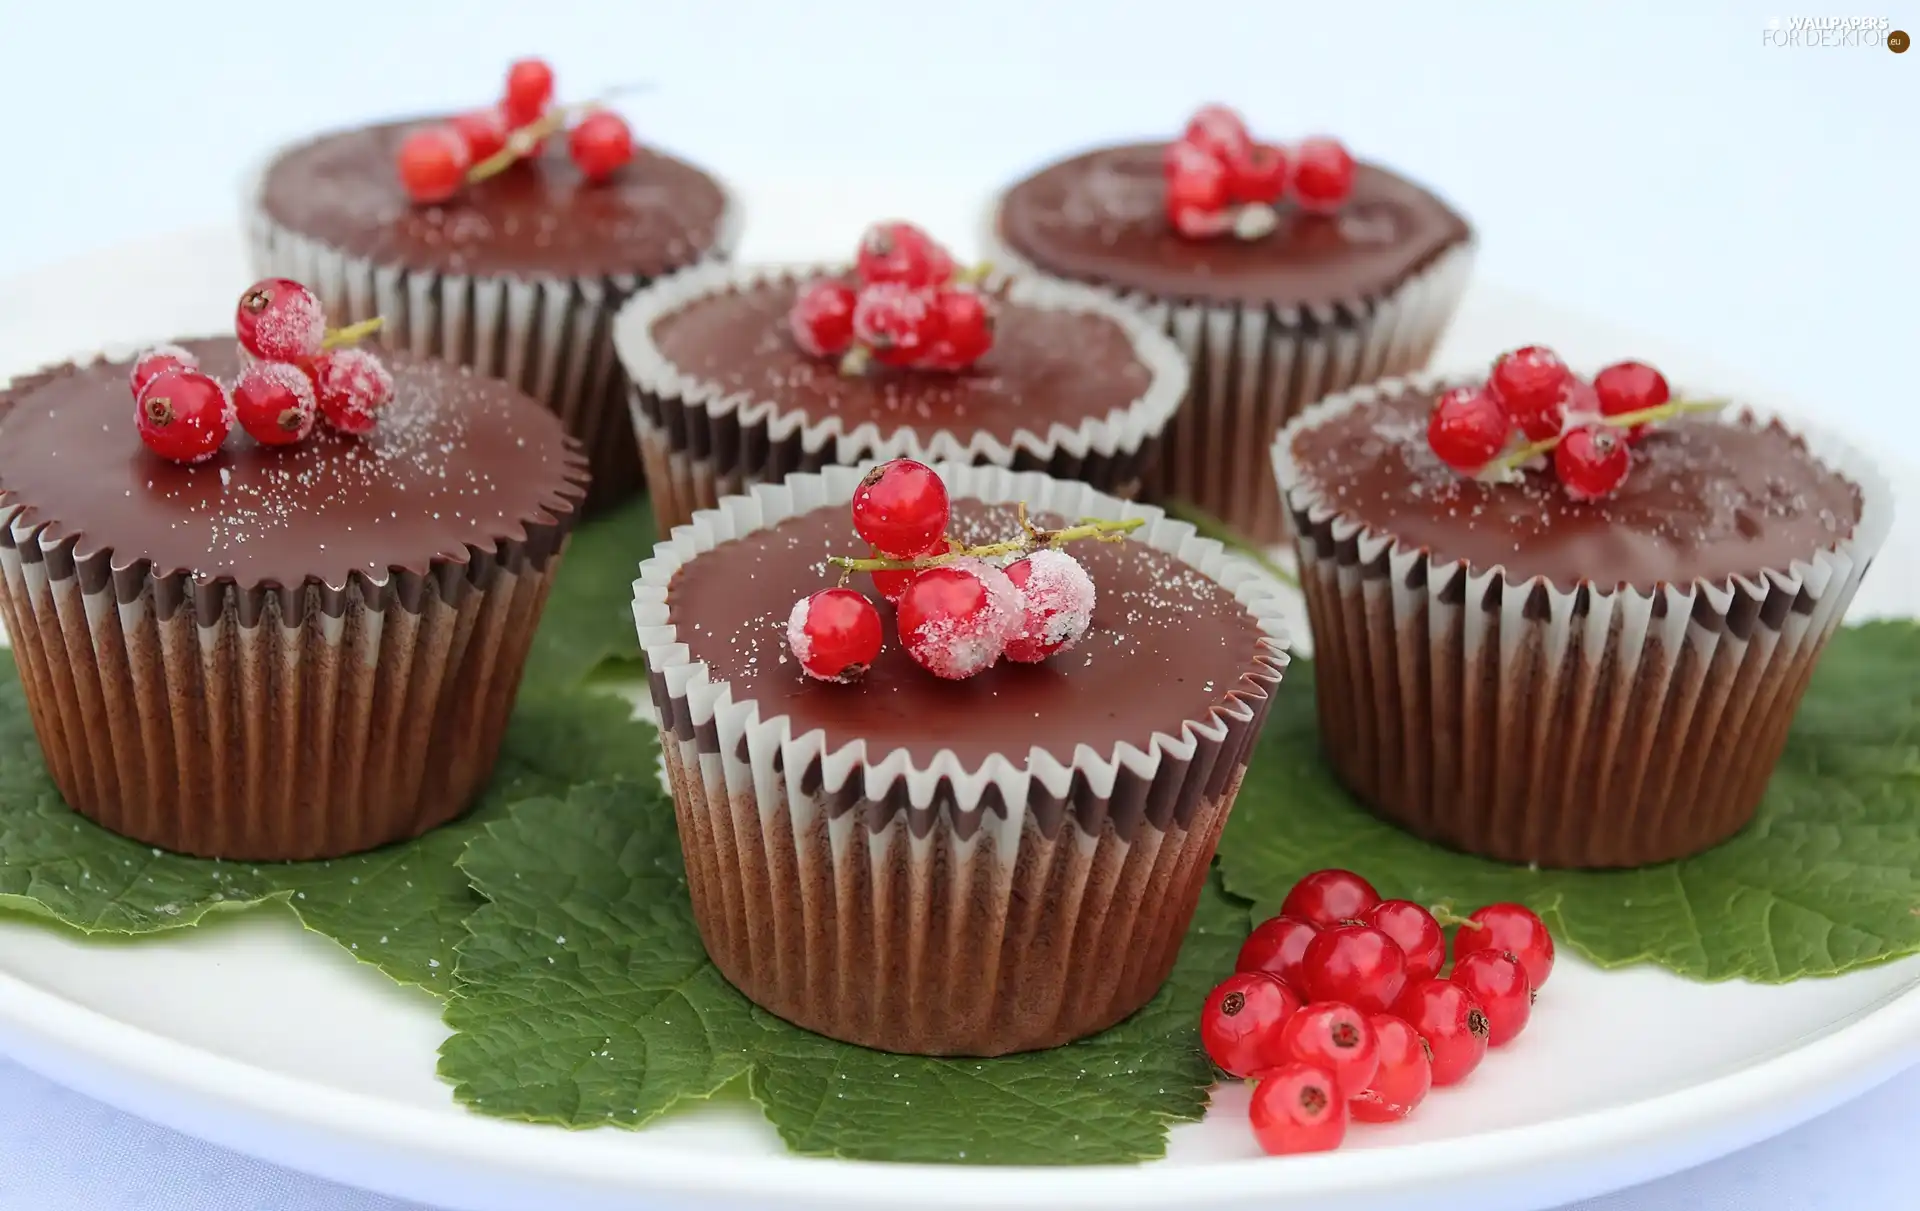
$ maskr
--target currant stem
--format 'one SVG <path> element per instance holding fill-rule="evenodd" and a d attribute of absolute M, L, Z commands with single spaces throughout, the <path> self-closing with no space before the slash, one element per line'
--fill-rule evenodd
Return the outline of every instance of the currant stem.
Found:
<path fill-rule="evenodd" d="M 1726 400 L 1686 401 L 1676 400 L 1661 405 L 1632 412 L 1596 418 L 1594 422 L 1609 428 L 1630 429 L 1639 425 L 1660 422 L 1686 414 L 1715 411 L 1725 408 L 1731 402 Z M 1478 474 L 1477 478 L 1499 480 L 1515 469 L 1536 458 L 1553 451 L 1565 437 L 1562 433 L 1523 446 L 1487 464 Z"/>
<path fill-rule="evenodd" d="M 847 377 L 859 377 L 864 375 L 872 361 L 871 352 L 865 346 L 855 345 L 843 357 L 838 368 L 840 375 Z"/>
<path fill-rule="evenodd" d="M 985 282 L 991 275 L 995 266 L 991 260 L 984 260 L 976 264 L 958 270 L 952 280 L 952 284 L 960 286 L 976 286 Z"/>
<path fill-rule="evenodd" d="M 384 325 L 384 317 L 375 317 L 342 328 L 329 330 L 323 339 L 322 348 L 328 349 L 355 344 L 364 338 L 378 332 Z"/>
<path fill-rule="evenodd" d="M 1056 548 L 1071 542 L 1085 540 L 1114 541 L 1144 524 L 1145 519 L 1086 519 L 1073 526 L 1055 530 L 1036 527 L 1027 519 L 1024 504 L 1020 506 L 1021 537 L 996 543 L 963 548 L 952 543 L 946 553 L 905 560 L 832 556 L 827 560 L 832 566 L 855 572 L 923 570 L 948 564 L 964 558 L 989 559 L 1022 554 L 1045 548 Z"/>

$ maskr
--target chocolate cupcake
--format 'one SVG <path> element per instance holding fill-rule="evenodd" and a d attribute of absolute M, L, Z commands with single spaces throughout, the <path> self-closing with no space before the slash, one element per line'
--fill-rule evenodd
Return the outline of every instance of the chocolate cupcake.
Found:
<path fill-rule="evenodd" d="M 1184 524 L 1058 478 L 955 463 L 939 468 L 953 501 L 950 534 L 966 544 L 1020 533 L 1016 501 L 1038 518 L 1146 517 L 1129 541 L 1073 547 L 1097 588 L 1090 628 L 1074 647 L 1038 664 L 1004 660 L 965 680 L 942 680 L 914 662 L 888 623 L 884 648 L 858 681 L 840 685 L 804 676 L 787 640 L 793 601 L 832 584 L 824 557 L 859 551 L 847 510 L 862 474 L 846 467 L 792 476 L 698 515 L 643 564 L 635 602 L 701 935 L 720 970 L 758 1005 L 809 1030 L 867 1046 L 908 1053 L 990 1055 L 1055 1046 L 1109 1027 L 1142 1006 L 1164 982 L 1178 952 L 1254 742 L 1287 661 L 1278 600 L 1265 581 Z"/>
<path fill-rule="evenodd" d="M 601 179 L 590 180 L 569 153 L 566 133 L 548 138 L 542 151 L 441 201 L 425 204 L 411 198 L 395 162 L 404 141 L 432 123 L 416 120 L 336 131 L 284 149 L 273 157 L 249 195 L 251 262 L 258 273 L 310 282 L 337 323 L 385 316 L 384 343 L 420 356 L 439 356 L 506 380 L 548 405 L 585 446 L 594 472 L 590 508 L 597 510 L 639 492 L 643 475 L 624 407 L 628 388 L 608 337 L 613 315 L 633 291 L 673 271 L 729 252 L 738 232 L 739 208 L 723 185 L 704 170 L 649 148 Z"/>
<path fill-rule="evenodd" d="M 69 805 L 111 830 L 161 848 L 212 858 L 267 860 L 335 857 L 410 837 L 463 814 L 488 780 L 550 582 L 587 485 L 585 458 L 549 413 L 508 385 L 439 362 L 392 354 L 395 395 L 364 438 L 321 427 L 294 446 L 266 447 L 237 432 L 201 463 L 170 463 L 143 447 L 129 394 L 127 360 L 68 364 L 14 381 L 0 395 L 0 604 L 31 714 L 52 778 Z M 206 372 L 228 379 L 240 368 L 233 340 L 188 343 Z"/>
<path fill-rule="evenodd" d="M 837 360 L 801 349 L 790 331 L 789 314 L 808 283 L 844 272 L 841 266 L 713 266 L 686 271 L 637 295 L 616 323 L 616 342 L 633 385 L 632 408 L 662 534 L 725 497 L 794 472 L 896 457 L 989 464 L 1079 480 L 1118 497 L 1136 496 L 1154 444 L 1185 392 L 1188 368 L 1170 340 L 1095 291 L 1053 281 L 995 279 L 979 290 L 993 308 L 992 346 L 981 359 L 958 372 L 875 364 L 850 375 Z"/>
<path fill-rule="evenodd" d="M 1289 152 L 1265 149 L 1281 166 L 1263 200 L 1235 208 L 1227 177 L 1209 178 L 1206 156 L 1197 157 L 1204 189 L 1217 190 L 1215 211 L 1182 209 L 1188 180 L 1173 162 L 1207 140 L 1193 129 L 1181 140 L 1100 147 L 1045 167 L 1004 191 L 992 209 L 989 256 L 1014 271 L 1043 273 L 1093 285 L 1138 306 L 1175 338 L 1194 368 L 1190 399 L 1167 429 L 1152 494 L 1189 501 L 1262 544 L 1283 542 L 1286 528 L 1264 452 L 1283 423 L 1323 395 L 1424 367 L 1451 318 L 1469 276 L 1474 242 L 1468 224 L 1435 194 L 1384 167 L 1346 160 L 1343 179 L 1337 147 L 1318 140 Z M 1309 174 L 1325 148 L 1334 163 L 1317 177 Z M 1309 182 L 1322 187 L 1303 205 Z"/>
<path fill-rule="evenodd" d="M 1291 517 L 1314 642 L 1322 741 L 1333 770 L 1357 797 L 1389 821 L 1439 843 L 1496 859 L 1555 867 L 1630 867 L 1693 855 L 1737 833 L 1754 816 L 1813 668 L 1886 535 L 1893 511 L 1888 485 L 1865 457 L 1838 439 L 1740 407 L 1661 420 L 1625 441 L 1635 405 L 1601 401 L 1608 420 L 1500 408 L 1498 390 L 1419 379 L 1391 381 L 1326 400 L 1292 422 L 1273 445 L 1274 465 Z M 1506 454 L 1507 474 L 1462 474 L 1437 458 L 1428 436 L 1456 462 L 1476 463 L 1501 446 L 1509 420 L 1560 443 L 1548 458 L 1525 459 L 1538 445 Z M 1477 456 L 1461 436 L 1476 412 L 1498 416 Z M 1642 402 L 1665 401 L 1665 380 L 1629 362 L 1658 392 Z M 1595 403 L 1590 388 L 1573 379 L 1568 397 Z"/>

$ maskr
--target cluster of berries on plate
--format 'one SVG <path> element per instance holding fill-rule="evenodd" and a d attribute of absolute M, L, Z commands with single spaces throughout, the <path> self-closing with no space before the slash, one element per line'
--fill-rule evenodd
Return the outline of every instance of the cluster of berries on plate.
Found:
<path fill-rule="evenodd" d="M 306 286 L 288 279 L 270 277 L 248 287 L 235 310 L 235 331 L 247 364 L 231 384 L 223 384 L 201 370 L 197 358 L 188 350 L 166 344 L 145 351 L 136 360 L 129 376 L 140 438 L 156 455 L 190 465 L 213 457 L 236 425 L 264 446 L 289 446 L 306 439 L 319 418 L 343 433 L 366 434 L 376 426 L 378 413 L 394 396 L 393 378 L 376 354 L 348 343 L 378 327 L 377 321 L 330 332 L 320 300 Z"/>
<path fill-rule="evenodd" d="M 1212 104 L 1201 107 L 1190 119 L 1181 138 L 1167 145 L 1163 158 L 1168 220 L 1179 234 L 1190 239 L 1209 239 L 1225 235 L 1256 240 L 1276 229 L 1279 206 L 1288 199 L 1305 211 L 1327 213 L 1338 210 L 1352 194 L 1356 164 L 1341 142 L 1328 138 L 1308 138 L 1289 148 L 1254 141 L 1242 117 L 1228 106 Z"/>
<path fill-rule="evenodd" d="M 794 341 L 810 356 L 840 359 L 844 371 L 858 374 L 870 361 L 897 368 L 953 372 L 971 367 L 992 348 L 995 321 L 989 300 L 976 286 L 979 270 L 960 270 L 951 254 L 917 225 L 890 220 L 871 225 L 863 235 L 851 276 L 816 279 L 801 289 L 788 315 Z"/>
<path fill-rule="evenodd" d="M 596 105 L 553 107 L 554 73 L 545 60 L 530 58 L 514 62 L 507 73 L 503 98 L 497 106 L 464 113 L 446 122 L 414 130 L 401 142 L 396 163 L 401 182 L 414 203 L 429 204 L 450 200 L 463 186 L 482 180 L 539 151 L 547 139 L 576 117 L 566 135 L 569 155 L 586 180 L 603 182 L 635 157 L 632 129 L 620 115 Z"/>
<path fill-rule="evenodd" d="M 969 548 L 947 537 L 952 512 L 946 486 L 933 469 L 907 458 L 878 465 L 863 478 L 850 504 L 854 529 L 875 553 L 873 559 L 832 556 L 828 562 L 845 573 L 870 572 L 876 594 L 894 607 L 898 641 L 919 665 L 942 679 L 962 680 L 988 670 L 1002 658 L 1035 664 L 1074 646 L 1089 630 L 1095 599 L 1095 586 L 1083 566 L 1059 546 L 1080 539 L 1117 540 L 1140 521 L 1086 521 L 1058 531 L 1039 528 L 1019 508 L 1020 535 L 1003 542 Z M 786 623 L 789 648 L 807 677 L 847 683 L 859 679 L 881 654 L 885 628 L 874 599 L 843 584 L 797 600 Z"/>
<path fill-rule="evenodd" d="M 1689 412 L 1718 409 L 1721 403 L 1674 401 L 1666 378 L 1652 366 L 1634 359 L 1611 364 L 1588 380 L 1579 377 L 1549 348 L 1533 344 L 1500 355 L 1484 383 L 1455 387 L 1439 397 L 1429 417 L 1428 444 L 1440 461 L 1464 474 L 1496 479 L 1529 465 L 1549 466 L 1569 498 L 1593 501 L 1611 494 L 1625 482 L 1632 467 L 1631 445 L 1641 439 L 1649 425 Z"/>
<path fill-rule="evenodd" d="M 1501 1047 L 1522 1033 L 1554 963 L 1554 944 L 1543 921 L 1522 905 L 1506 903 L 1485 906 L 1458 923 L 1447 976 L 1448 945 L 1442 924 L 1430 910 L 1406 900 L 1384 900 L 1363 877 L 1346 870 L 1321 870 L 1303 878 L 1289 891 L 1280 914 L 1254 929 L 1239 952 L 1235 974 L 1214 988 L 1202 1009 L 1201 1040 L 1212 1061 L 1230 1076 L 1256 1081 L 1250 1105 L 1251 1125 L 1263 1151 L 1275 1155 L 1331 1150 L 1343 1142 L 1349 1121 L 1390 1122 L 1406 1118 L 1433 1088 L 1457 1084 L 1479 1067 L 1489 1047 Z"/>

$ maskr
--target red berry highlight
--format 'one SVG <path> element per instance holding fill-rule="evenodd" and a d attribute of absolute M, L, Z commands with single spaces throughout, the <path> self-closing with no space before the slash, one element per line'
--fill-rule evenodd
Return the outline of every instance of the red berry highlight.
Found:
<path fill-rule="evenodd" d="M 1192 145 L 1218 160 L 1223 161 L 1236 152 L 1243 151 L 1251 144 L 1251 137 L 1244 121 L 1237 111 L 1226 105 L 1214 103 L 1202 106 L 1189 120 L 1183 133 L 1181 141 Z"/>
<path fill-rule="evenodd" d="M 852 286 L 836 279 L 818 279 L 800 291 L 788 315 L 789 326 L 796 343 L 804 352 L 817 357 L 839 357 L 854 344 L 853 319 L 857 298 Z"/>
<path fill-rule="evenodd" d="M 1411 983 L 1393 1013 L 1408 1024 L 1426 1041 L 1431 1055 L 1432 1083 L 1436 1087 L 1452 1085 L 1464 1080 L 1484 1059 L 1491 1029 L 1486 1013 L 1474 996 L 1466 989 L 1450 981 L 1436 978 Z"/>
<path fill-rule="evenodd" d="M 949 283 L 955 274 L 955 263 L 946 249 L 919 227 L 903 221 L 886 221 L 871 225 L 862 236 L 856 260 L 856 272 L 862 282 L 869 284 L 887 283 L 912 288 L 934 287 Z"/>
<path fill-rule="evenodd" d="M 1349 1114 L 1358 1121 L 1379 1123 L 1403 1120 L 1424 1100 L 1432 1085 L 1432 1062 L 1425 1042 L 1414 1029 L 1401 1019 L 1387 1014 L 1378 1014 L 1369 1019 L 1376 1037 L 1379 1063 L 1374 1079 L 1362 1092 L 1349 1100 Z"/>
<path fill-rule="evenodd" d="M 498 109 L 484 109 L 460 115 L 450 120 L 449 126 L 464 143 L 469 164 L 489 158 L 504 148 L 507 135 L 506 121 Z"/>
<path fill-rule="evenodd" d="M 1004 572 L 1022 594 L 1024 608 L 1018 630 L 1006 643 L 1006 658 L 1023 663 L 1037 663 L 1072 647 L 1089 629 L 1095 602 L 1095 585 L 1081 564 L 1072 555 L 1056 549 L 1041 549 L 1009 565 Z"/>
<path fill-rule="evenodd" d="M 247 353 L 260 360 L 299 363 L 319 354 L 326 336 L 325 310 L 316 295 L 301 283 L 283 278 L 269 278 L 256 282 L 243 293 L 236 308 L 235 327 L 238 340 Z"/>
<path fill-rule="evenodd" d="M 934 302 L 940 313 L 938 324 L 940 336 L 919 363 L 920 368 L 945 371 L 962 371 L 985 356 L 992 346 L 994 333 L 993 317 L 986 299 L 978 291 L 968 288 L 946 288 L 938 291 Z"/>
<path fill-rule="evenodd" d="M 1366 1013 L 1340 1002 L 1311 1002 L 1289 1018 L 1282 1029 L 1282 1045 L 1293 1059 L 1320 1067 L 1331 1074 L 1343 1098 L 1365 1089 L 1376 1073 L 1378 1064 L 1377 1042 Z"/>
<path fill-rule="evenodd" d="M 148 448 L 164 459 L 185 464 L 202 462 L 216 454 L 232 426 L 232 404 L 226 392 L 217 381 L 195 369 L 175 369 L 162 372 L 151 380 L 137 401 L 136 418 L 139 435 Z"/>
<path fill-rule="evenodd" d="M 362 348 L 350 347 L 326 351 L 312 363 L 321 415 L 336 429 L 351 434 L 371 433 L 377 422 L 377 413 L 393 399 L 395 385 L 391 374 L 377 356 Z"/>
<path fill-rule="evenodd" d="M 317 413 L 317 395 L 313 381 L 300 367 L 280 362 L 260 362 L 245 369 L 234 383 L 231 394 L 235 418 L 242 429 L 263 445 L 289 445 L 299 442 L 311 432 Z"/>
<path fill-rule="evenodd" d="M 1308 945 L 1303 961 L 1304 985 L 1302 992 L 1313 1001 L 1348 1003 L 1366 1013 L 1386 1012 L 1397 1000 L 1407 985 L 1407 960 L 1397 944 L 1386 933 L 1367 924 L 1342 924 L 1321 931 Z"/>
<path fill-rule="evenodd" d="M 162 373 L 173 370 L 197 369 L 199 364 L 196 356 L 189 351 L 176 345 L 164 344 L 142 351 L 132 367 L 129 376 L 131 390 L 136 399 L 142 394 L 148 384 Z"/>
<path fill-rule="evenodd" d="M 631 130 L 625 119 L 618 114 L 607 110 L 599 110 L 586 116 L 568 132 L 568 152 L 586 181 L 599 183 L 605 181 L 634 158 L 634 142 Z"/>
<path fill-rule="evenodd" d="M 1450 979 L 1471 995 L 1483 1008 L 1489 1029 L 1488 1044 L 1497 1048 L 1509 1042 L 1523 1031 L 1530 1018 L 1533 990 L 1517 958 L 1505 952 L 1478 949 L 1457 960 Z"/>
<path fill-rule="evenodd" d="M 1595 500 L 1611 494 L 1622 485 L 1630 473 L 1632 457 L 1626 435 L 1617 429 L 1597 424 L 1575 429 L 1567 433 L 1554 449 L 1553 463 L 1555 472 L 1568 496 L 1576 500 Z"/>
<path fill-rule="evenodd" d="M 1339 141 L 1328 138 L 1311 138 L 1302 141 L 1295 150 L 1292 183 L 1294 195 L 1303 209 L 1322 213 L 1338 210 L 1352 194 L 1357 166 L 1351 155 Z"/>
<path fill-rule="evenodd" d="M 1592 384 L 1602 415 L 1612 417 L 1665 405 L 1671 398 L 1670 386 L 1662 374 L 1646 363 L 1630 360 L 1613 364 L 1600 371 L 1594 378 Z M 1641 425 L 1632 428 L 1628 435 L 1630 441 L 1638 441 L 1647 426 Z"/>
<path fill-rule="evenodd" d="M 1214 988 L 1203 1005 L 1200 1030 L 1203 1047 L 1216 1066 L 1232 1076 L 1244 1079 L 1292 1061 L 1282 1042 L 1282 1027 L 1303 1005 L 1298 993 L 1274 977 L 1261 971 L 1234 974 Z"/>
<path fill-rule="evenodd" d="M 1530 986 L 1536 991 L 1543 988 L 1553 968 L 1555 951 L 1551 935 L 1541 918 L 1523 905 L 1512 903 L 1495 903 L 1474 911 L 1455 935 L 1453 950 L 1456 961 L 1473 952 L 1484 950 L 1508 953 L 1516 957 L 1527 975 Z"/>
<path fill-rule="evenodd" d="M 1337 1148 L 1344 1140 L 1348 1121 L 1347 1105 L 1327 1072 L 1313 1065 L 1295 1063 L 1262 1075 L 1256 1086 L 1249 1107 L 1249 1119 L 1257 1141 L 1267 1155 L 1291 1155 L 1327 1151 Z"/>
<path fill-rule="evenodd" d="M 1297 989 L 1304 986 L 1304 958 L 1307 948 L 1319 931 L 1309 922 L 1282 915 L 1271 918 L 1256 927 L 1244 942 L 1236 960 L 1236 971 L 1263 971 L 1276 975 Z"/>
<path fill-rule="evenodd" d="M 1265 144 L 1249 144 L 1227 154 L 1223 160 L 1228 196 L 1231 201 L 1243 204 L 1277 205 L 1285 194 L 1289 177 L 1289 163 L 1283 149 Z"/>
<path fill-rule="evenodd" d="M 1002 570 L 975 558 L 920 571 L 903 593 L 896 608 L 896 623 L 903 646 L 917 663 L 938 677 L 961 681 L 984 671 L 996 663 L 1021 622 L 1021 594 Z"/>
<path fill-rule="evenodd" d="M 919 363 L 934 351 L 943 335 L 944 312 L 932 290 L 894 283 L 864 286 L 859 292 L 853 317 L 854 341 L 868 348 L 876 359 L 887 365 L 904 366 Z"/>
<path fill-rule="evenodd" d="M 422 204 L 438 203 L 453 197 L 464 186 L 466 174 L 473 161 L 468 141 L 460 132 L 449 126 L 430 126 L 412 132 L 402 142 L 397 154 L 397 169 L 403 187 L 412 201 Z"/>
<path fill-rule="evenodd" d="M 1362 876 L 1343 869 L 1326 869 L 1309 874 L 1298 881 L 1289 892 L 1282 905 L 1282 915 L 1306 921 L 1321 930 L 1347 922 L 1360 920 L 1381 900 L 1377 892 Z"/>
<path fill-rule="evenodd" d="M 1533 441 L 1544 440 L 1560 432 L 1565 412 L 1563 390 L 1573 377 L 1567 366 L 1552 350 L 1542 346 L 1526 346 L 1503 355 L 1495 361 L 1486 387 L 1506 409 L 1513 422 Z"/>
<path fill-rule="evenodd" d="M 952 515 L 946 485 L 930 467 L 910 459 L 895 459 L 872 468 L 863 478 L 851 501 L 852 525 L 869 545 L 895 559 L 911 558 L 934 547 L 944 536 Z"/>
<path fill-rule="evenodd" d="M 883 625 L 877 609 L 867 597 L 848 588 L 831 588 L 797 601 L 788 618 L 787 631 L 789 648 L 807 676 L 829 682 L 852 682 L 863 676 L 879 655 L 883 640 Z"/>
<path fill-rule="evenodd" d="M 554 71 L 543 59 L 526 57 L 511 64 L 507 72 L 502 110 L 510 125 L 516 129 L 540 118 L 552 100 L 555 84 Z"/>
<path fill-rule="evenodd" d="M 1393 940 L 1404 956 L 1407 982 L 1435 977 L 1446 962 L 1447 949 L 1444 931 L 1432 914 L 1422 906 L 1406 900 L 1386 900 L 1374 906 L 1363 919 Z"/>
<path fill-rule="evenodd" d="M 1451 389 L 1439 398 L 1430 416 L 1428 430 L 1429 446 L 1440 460 L 1463 474 L 1477 473 L 1500 454 L 1507 444 L 1511 423 L 1505 409 L 1493 395 L 1482 388 L 1464 386 Z"/>

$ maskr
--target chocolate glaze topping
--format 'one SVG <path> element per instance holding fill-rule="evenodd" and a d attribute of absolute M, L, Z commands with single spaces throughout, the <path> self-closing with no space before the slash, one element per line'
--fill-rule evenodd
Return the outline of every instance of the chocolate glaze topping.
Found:
<path fill-rule="evenodd" d="M 1123 327 L 1106 317 L 999 301 L 993 349 L 974 367 L 957 374 L 872 367 L 858 378 L 841 374 L 834 360 L 810 357 L 795 345 L 786 318 L 800 285 L 789 282 L 768 282 L 701 298 L 657 320 L 652 333 L 656 348 L 681 374 L 800 413 L 816 423 L 837 416 L 847 431 L 871 421 L 886 435 L 905 427 L 928 434 L 944 428 L 961 436 L 985 431 L 1005 442 L 1022 429 L 1044 436 L 1052 423 L 1074 424 L 1128 407 L 1145 394 L 1152 378 Z"/>
<path fill-rule="evenodd" d="M 22 380 L 0 398 L 0 506 L 24 505 L 24 523 L 47 522 L 43 546 L 74 537 L 77 561 L 110 551 L 115 569 L 150 563 L 157 577 L 185 571 L 197 580 L 292 588 L 312 579 L 339 588 L 354 574 L 379 582 L 394 568 L 420 573 L 436 560 L 466 563 L 470 547 L 488 551 L 572 517 L 587 480 L 584 459 L 551 413 L 507 385 L 440 362 L 381 351 L 396 380 L 396 394 L 372 435 L 346 437 L 318 423 L 309 439 L 293 447 L 263 448 L 237 428 L 213 459 L 191 466 L 167 462 L 146 449 L 137 434 L 126 361 L 71 364 Z M 238 369 L 237 344 L 229 339 L 187 342 L 207 372 L 229 382 Z"/>
<path fill-rule="evenodd" d="M 261 189 L 261 206 L 282 226 L 374 262 L 463 274 L 595 279 L 625 275 L 652 278 L 698 260 L 716 244 L 727 199 L 720 185 L 698 168 L 647 147 L 607 183 L 586 183 L 567 154 L 565 135 L 549 139 L 544 152 L 437 205 L 416 205 L 406 195 L 395 170 L 395 152 L 405 136 L 431 118 L 333 132 L 282 152 L 268 168 Z"/>
<path fill-rule="evenodd" d="M 1410 391 L 1362 404 L 1295 436 L 1292 449 L 1302 479 L 1316 487 L 1327 503 L 1369 527 L 1429 552 L 1437 563 L 1465 559 L 1475 570 L 1503 566 L 1510 581 L 1546 577 L 1559 587 L 1682 584 L 1781 569 L 1846 540 L 1861 516 L 1861 490 L 1811 457 L 1803 441 L 1774 422 L 1762 425 L 1747 417 L 1690 416 L 1650 430 L 1634 448 L 1634 469 L 1617 493 L 1594 503 L 1571 500 L 1548 471 L 1529 472 L 1516 484 L 1487 484 L 1458 474 L 1440 463 L 1426 443 L 1433 394 Z"/>
<path fill-rule="evenodd" d="M 710 676 L 730 682 L 734 700 L 757 700 L 763 717 L 790 715 L 794 736 L 823 728 L 829 748 L 865 738 L 871 760 L 899 746 L 920 766 L 947 748 L 969 769 L 998 752 L 1019 762 L 1036 745 L 1067 761 L 1079 743 L 1106 755 L 1121 741 L 1144 748 L 1155 731 L 1176 735 L 1186 721 L 1202 721 L 1233 692 L 1263 698 L 1268 691 L 1252 678 L 1261 632 L 1255 618 L 1225 589 L 1169 555 L 1135 542 L 1075 544 L 1072 550 L 1096 583 L 1097 599 L 1091 630 L 1074 648 L 1036 666 L 1003 661 L 985 673 L 960 683 L 938 679 L 915 664 L 898 642 L 890 607 L 876 596 L 888 632 L 881 656 L 862 682 L 847 686 L 805 678 L 788 651 L 785 626 L 794 601 L 838 580 L 823 561 L 827 555 L 854 553 L 859 546 L 844 505 L 824 507 L 730 542 L 688 563 L 670 582 L 667 607 L 693 660 L 707 662 Z M 952 534 L 969 544 L 999 540 L 1019 532 L 1013 507 L 956 500 Z M 857 575 L 848 584 L 872 595 L 871 577 Z"/>
<path fill-rule="evenodd" d="M 1435 195 L 1377 165 L 1359 164 L 1352 199 L 1339 215 L 1319 216 L 1283 207 L 1280 228 L 1260 240 L 1190 240 L 1175 233 L 1164 213 L 1163 142 L 1100 148 L 1046 167 L 1011 187 L 1002 199 L 997 222 L 1001 240 L 1046 273 L 1161 297 L 1215 303 L 1257 303 L 1284 309 L 1370 300 L 1395 288 L 1446 250 L 1471 238 L 1467 223 Z"/>

